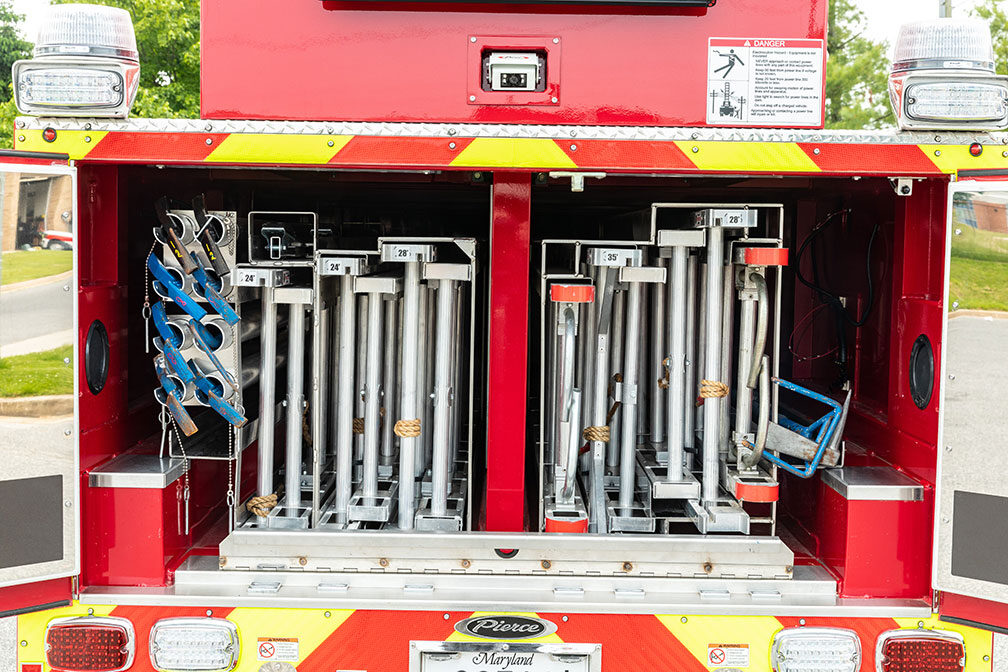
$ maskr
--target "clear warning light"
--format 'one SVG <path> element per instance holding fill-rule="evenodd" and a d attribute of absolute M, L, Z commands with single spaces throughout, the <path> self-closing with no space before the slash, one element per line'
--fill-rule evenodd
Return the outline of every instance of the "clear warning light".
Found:
<path fill-rule="evenodd" d="M 237 627 L 229 620 L 214 618 L 169 618 L 160 620 L 152 628 L 149 641 L 149 650 L 152 666 L 161 672 L 226 672 L 234 668 L 238 660 L 240 649 Z"/>
<path fill-rule="evenodd" d="M 785 629 L 777 633 L 773 641 L 771 653 L 771 665 L 776 672 L 857 672 L 861 666 L 861 645 L 857 635 L 853 630 L 837 628 L 808 628 L 802 627 Z"/>

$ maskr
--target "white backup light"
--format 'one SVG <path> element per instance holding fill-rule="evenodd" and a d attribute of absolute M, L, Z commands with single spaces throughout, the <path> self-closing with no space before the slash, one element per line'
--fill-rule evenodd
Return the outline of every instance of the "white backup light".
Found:
<path fill-rule="evenodd" d="M 860 640 L 854 631 L 840 628 L 820 627 L 786 628 L 775 635 L 771 650 L 771 665 L 776 672 L 856 672 L 861 669 L 861 649 Z"/>
<path fill-rule="evenodd" d="M 126 117 L 137 91 L 140 70 L 135 35 L 129 12 L 120 8 L 83 4 L 70 4 L 51 7 L 39 30 L 33 59 L 17 61 L 12 68 L 16 106 L 21 113 L 44 116 L 89 116 Z"/>
<path fill-rule="evenodd" d="M 989 27 L 980 19 L 951 19 L 947 18 L 906 24 L 902 26 L 896 43 L 889 82 L 890 96 L 899 127 L 905 129 L 979 130 L 1001 130 L 1008 127 L 1008 78 L 995 75 L 994 53 Z"/>
<path fill-rule="evenodd" d="M 239 658 L 240 649 L 238 633 L 235 624 L 225 619 L 213 618 L 168 618 L 157 621 L 150 631 L 149 650 L 152 666 L 161 672 L 226 672 L 234 668 Z"/>

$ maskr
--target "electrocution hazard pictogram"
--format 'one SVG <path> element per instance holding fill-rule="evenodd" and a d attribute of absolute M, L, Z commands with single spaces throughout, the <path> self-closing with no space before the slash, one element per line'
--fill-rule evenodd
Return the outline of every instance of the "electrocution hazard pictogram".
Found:
<path fill-rule="evenodd" d="M 823 99 L 824 55 L 822 39 L 710 38 L 708 54 L 707 99 L 707 124 L 723 126 L 766 126 L 817 127 L 823 124 Z"/>

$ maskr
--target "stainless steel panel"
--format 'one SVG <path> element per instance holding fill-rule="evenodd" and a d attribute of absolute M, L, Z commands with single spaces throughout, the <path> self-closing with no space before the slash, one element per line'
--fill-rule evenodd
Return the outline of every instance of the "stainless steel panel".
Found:
<path fill-rule="evenodd" d="M 0 445 L 0 506 L 7 514 L 0 514 L 0 548 L 36 547 L 40 553 L 12 555 L 0 567 L 0 587 L 77 574 L 78 570 L 78 535 L 77 388 L 78 334 L 76 314 L 76 222 L 76 170 L 63 166 L 32 166 L 29 173 L 16 163 L 0 164 L 0 271 L 6 284 L 0 285 Z M 28 486 L 39 489 L 25 497 Z M 37 270 L 25 276 L 28 265 Z M 84 394 L 94 394 L 85 386 Z"/>
<path fill-rule="evenodd" d="M 184 463 L 181 459 L 129 453 L 124 453 L 105 464 L 89 472 L 89 487 L 144 488 L 164 489 L 179 479 L 184 474 Z"/>
<path fill-rule="evenodd" d="M 892 467 L 863 467 L 846 467 L 824 470 L 821 475 L 823 482 L 848 500 L 897 501 L 924 501 L 924 487 Z"/>
<path fill-rule="evenodd" d="M 999 546 L 994 529 L 988 535 L 966 534 L 955 525 L 985 526 L 980 509 L 961 510 L 973 497 L 962 497 L 963 492 L 999 497 L 1008 497 L 1008 451 L 1003 450 L 1008 427 L 1004 390 L 1008 387 L 1008 239 L 1008 220 L 1004 214 L 1008 203 L 1008 182 L 954 182 L 949 199 L 946 276 L 948 289 L 939 382 L 942 416 L 940 420 L 935 548 L 935 588 L 994 601 L 1008 602 L 1008 582 L 981 580 L 970 576 L 954 558 L 966 550 L 962 544 Z"/>

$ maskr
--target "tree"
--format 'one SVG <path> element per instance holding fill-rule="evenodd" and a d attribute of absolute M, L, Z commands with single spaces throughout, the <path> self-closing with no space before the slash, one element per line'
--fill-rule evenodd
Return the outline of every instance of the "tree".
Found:
<path fill-rule="evenodd" d="M 6 101 L 10 99 L 11 69 L 14 62 L 21 59 L 30 58 L 33 45 L 20 37 L 20 26 L 24 19 L 24 15 L 18 14 L 12 8 L 11 0 L 0 0 L 0 100 Z"/>
<path fill-rule="evenodd" d="M 864 36 L 865 15 L 849 0 L 830 0 L 827 42 L 826 123 L 827 128 L 853 129 L 876 128 L 893 123 L 888 96 L 888 63 L 886 42 L 876 42 Z"/>
<path fill-rule="evenodd" d="M 0 148 L 12 148 L 14 120 L 17 114 L 13 99 L 13 91 L 11 83 L 11 67 L 16 60 L 30 57 L 33 45 L 20 37 L 20 27 L 25 17 L 14 11 L 10 0 L 0 0 L 0 128 L 4 129 L 0 134 Z"/>
<path fill-rule="evenodd" d="M 985 19 L 990 25 L 993 40 L 996 65 L 998 74 L 1008 74 L 1008 13 L 1000 0 L 985 0 L 973 10 L 973 15 Z"/>
<path fill-rule="evenodd" d="M 200 31 L 199 0 L 88 0 L 93 3 L 119 7 L 129 10 L 133 18 L 141 66 L 139 90 L 130 115 L 141 117 L 162 117 L 199 118 L 199 68 L 200 60 L 199 41 Z M 55 5 L 74 0 L 55 0 Z"/>

